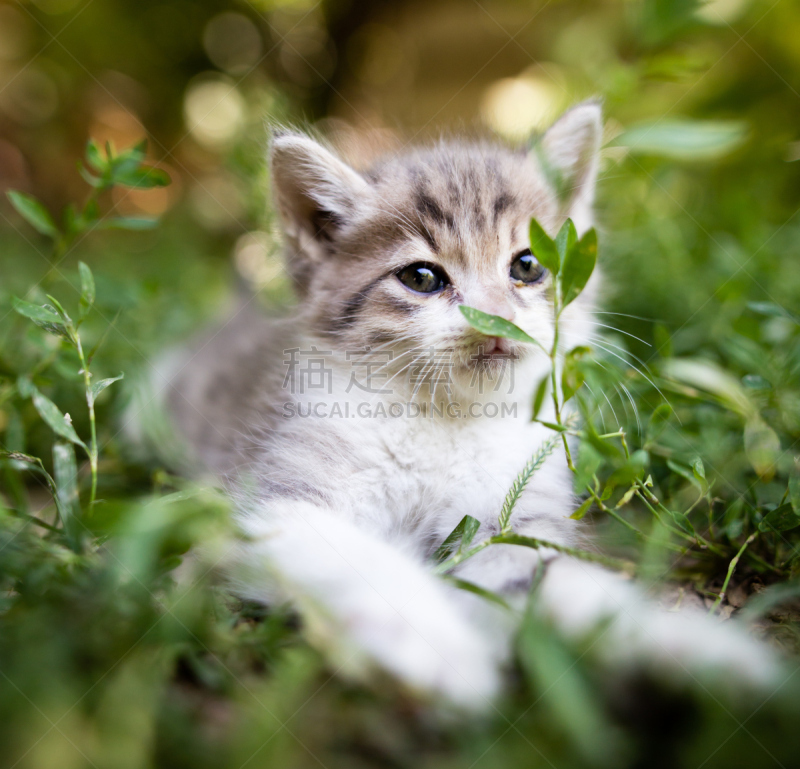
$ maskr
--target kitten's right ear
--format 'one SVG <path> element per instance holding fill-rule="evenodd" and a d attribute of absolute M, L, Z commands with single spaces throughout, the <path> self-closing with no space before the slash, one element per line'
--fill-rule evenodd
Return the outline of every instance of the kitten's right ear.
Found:
<path fill-rule="evenodd" d="M 369 184 L 363 177 L 318 143 L 306 136 L 294 133 L 284 133 L 273 136 L 270 152 L 270 166 L 275 199 L 282 218 L 287 236 L 296 241 L 299 256 L 313 260 L 322 259 L 334 251 L 337 235 L 355 214 L 358 207 L 366 202 Z"/>
<path fill-rule="evenodd" d="M 551 126 L 534 146 L 534 152 L 541 168 L 558 198 L 562 211 L 573 219 L 580 233 L 590 226 L 602 131 L 602 109 L 598 101 L 590 100 L 577 105 L 565 113 Z"/>

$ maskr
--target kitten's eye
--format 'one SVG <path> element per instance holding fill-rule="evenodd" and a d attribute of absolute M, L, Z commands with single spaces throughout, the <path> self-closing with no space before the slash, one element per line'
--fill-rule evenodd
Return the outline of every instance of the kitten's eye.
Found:
<path fill-rule="evenodd" d="M 532 254 L 530 249 L 525 249 L 514 258 L 511 264 L 510 273 L 512 279 L 528 284 L 536 283 L 544 277 L 546 271 L 538 262 Z"/>
<path fill-rule="evenodd" d="M 416 292 L 428 294 L 440 291 L 448 285 L 450 281 L 445 273 L 438 267 L 424 262 L 420 262 L 405 267 L 397 273 L 398 279 L 406 286 Z"/>

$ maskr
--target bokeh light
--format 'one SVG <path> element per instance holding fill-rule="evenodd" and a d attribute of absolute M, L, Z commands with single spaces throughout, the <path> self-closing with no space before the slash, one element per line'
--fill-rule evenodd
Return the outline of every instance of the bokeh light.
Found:
<path fill-rule="evenodd" d="M 187 89 L 184 104 L 185 118 L 189 132 L 199 143 L 211 147 L 221 147 L 231 142 L 242 129 L 246 116 L 246 106 L 243 97 L 232 80 L 215 74 L 203 74 L 191 82 Z"/>
<path fill-rule="evenodd" d="M 211 19 L 206 26 L 203 35 L 203 46 L 210 60 L 219 68 L 233 75 L 242 75 L 259 63 L 263 48 L 261 35 L 255 24 L 247 17 L 240 13 L 232 12 L 224 12 Z"/>
<path fill-rule="evenodd" d="M 481 107 L 481 114 L 487 125 L 502 136 L 514 140 L 523 139 L 535 130 L 544 128 L 558 115 L 567 100 L 564 87 L 556 82 L 554 74 L 535 73 L 531 72 L 512 78 L 504 78 L 491 85 L 485 93 Z"/>

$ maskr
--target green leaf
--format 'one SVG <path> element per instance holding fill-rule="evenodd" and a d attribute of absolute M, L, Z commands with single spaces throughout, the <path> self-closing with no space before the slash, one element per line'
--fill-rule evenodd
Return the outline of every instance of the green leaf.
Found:
<path fill-rule="evenodd" d="M 106 182 L 102 179 L 95 176 L 90 173 L 80 161 L 78 161 L 77 166 L 79 172 L 82 178 L 93 188 L 100 188 L 104 186 Z"/>
<path fill-rule="evenodd" d="M 540 412 L 547 392 L 550 378 L 549 374 L 545 374 L 542 378 L 536 390 L 535 395 L 533 400 L 532 417 L 535 420 Z"/>
<path fill-rule="evenodd" d="M 529 684 L 532 699 L 542 698 L 547 711 L 579 756 L 579 765 L 599 765 L 595 757 L 602 737 L 603 750 L 612 755 L 618 755 L 618 738 L 613 726 L 607 719 L 602 701 L 595 686 L 588 680 L 585 671 L 569 647 L 543 617 L 528 610 L 517 636 L 518 657 L 521 668 Z M 597 636 L 603 631 L 598 627 Z"/>
<path fill-rule="evenodd" d="M 101 174 L 105 173 L 108 169 L 108 161 L 102 154 L 100 148 L 93 138 L 87 142 L 86 153 L 86 160 L 89 166 L 93 168 L 97 172 Z"/>
<path fill-rule="evenodd" d="M 555 244 L 558 251 L 560 262 L 562 266 L 567 255 L 574 246 L 577 241 L 577 231 L 571 219 L 567 219 L 559 230 L 555 240 Z"/>
<path fill-rule="evenodd" d="M 35 407 L 42 418 L 55 433 L 71 442 L 86 448 L 84 442 L 79 438 L 72 425 L 60 411 L 52 401 L 37 390 L 33 391 L 32 399 Z"/>
<path fill-rule="evenodd" d="M 588 443 L 600 454 L 608 458 L 617 459 L 623 454 L 612 442 L 610 438 L 603 438 L 597 432 L 592 422 L 587 420 L 584 427 Z"/>
<path fill-rule="evenodd" d="M 693 473 L 696 479 L 701 482 L 705 483 L 706 477 L 703 461 L 700 457 L 696 457 L 692 463 L 692 467 Z"/>
<path fill-rule="evenodd" d="M 47 294 L 46 296 L 51 302 L 62 321 L 69 327 L 72 323 L 72 319 L 58 300 L 51 295 Z M 49 308 L 51 305 L 44 305 L 45 308 Z"/>
<path fill-rule="evenodd" d="M 698 479 L 695 472 L 691 469 L 671 459 L 667 459 L 666 462 L 668 468 L 673 472 L 688 481 L 699 490 L 703 491 L 703 485 L 700 479 Z"/>
<path fill-rule="evenodd" d="M 774 473 L 776 463 L 780 454 L 780 441 L 776 433 L 756 414 L 746 422 L 744 432 L 744 441 L 746 455 L 751 465 L 758 475 L 767 480 L 771 479 Z"/>
<path fill-rule="evenodd" d="M 20 375 L 17 380 L 17 390 L 22 398 L 27 398 L 32 397 L 36 389 L 28 375 Z"/>
<path fill-rule="evenodd" d="M 534 420 L 538 423 L 550 429 L 560 433 L 566 432 L 568 428 L 565 426 L 554 423 L 541 420 Z"/>
<path fill-rule="evenodd" d="M 599 452 L 587 441 L 583 441 L 579 444 L 577 456 L 575 483 L 575 488 L 582 489 L 588 488 L 594 477 L 603 465 L 605 461 L 603 455 Z"/>
<path fill-rule="evenodd" d="M 140 160 L 143 160 L 146 154 L 148 140 L 144 138 L 126 152 L 132 157 L 136 157 Z"/>
<path fill-rule="evenodd" d="M 112 179 L 114 183 L 118 185 L 142 189 L 149 189 L 157 187 L 163 187 L 169 185 L 171 180 L 168 174 L 161 169 L 147 166 L 141 166 L 130 169 L 122 168 L 115 168 L 112 173 Z"/>
<path fill-rule="evenodd" d="M 582 386 L 584 382 L 584 375 L 583 371 L 580 367 L 580 361 L 585 355 L 590 354 L 591 350 L 585 346 L 577 346 L 571 350 L 565 355 L 563 364 L 561 382 L 563 399 L 565 403 L 571 399 Z"/>
<path fill-rule="evenodd" d="M 681 160 L 708 160 L 720 157 L 732 151 L 742 144 L 748 133 L 747 125 L 740 121 L 659 120 L 655 123 L 644 123 L 633 126 L 617 137 L 611 144 L 618 146 L 623 146 L 635 153 L 661 156 Z"/>
<path fill-rule="evenodd" d="M 686 532 L 695 536 L 696 532 L 688 517 L 684 513 L 672 511 L 669 512 L 674 522 L 682 529 Z"/>
<path fill-rule="evenodd" d="M 479 596 L 506 609 L 510 609 L 509 605 L 499 594 L 481 587 L 473 582 L 447 575 L 444 575 L 444 579 L 458 588 Z"/>
<path fill-rule="evenodd" d="M 535 219 L 531 219 L 529 227 L 531 250 L 534 256 L 540 264 L 551 272 L 554 277 L 558 275 L 560 268 L 560 257 L 555 243 L 547 234 Z"/>
<path fill-rule="evenodd" d="M 94 398 L 109 386 L 115 382 L 122 380 L 124 378 L 124 374 L 120 374 L 119 376 L 111 378 L 104 379 L 92 384 L 91 391 Z"/>
<path fill-rule="evenodd" d="M 508 338 L 539 346 L 538 342 L 514 324 L 498 316 L 488 314 L 477 309 L 464 305 L 460 305 L 459 309 L 472 327 L 488 336 Z"/>
<path fill-rule="evenodd" d="M 114 167 L 114 173 L 126 173 L 140 166 L 146 155 L 147 140 L 145 139 L 134 146 L 122 152 L 115 158 Z"/>
<path fill-rule="evenodd" d="M 12 301 L 13 309 L 18 313 L 31 320 L 37 325 L 50 333 L 69 339 L 72 339 L 67 328 L 55 308 L 51 308 L 47 305 L 37 305 L 13 296 Z"/>
<path fill-rule="evenodd" d="M 582 503 L 578 509 L 569 516 L 572 519 L 577 520 L 581 520 L 586 514 L 591 507 L 594 500 L 592 497 L 590 497 Z"/>
<path fill-rule="evenodd" d="M 42 327 L 46 325 L 62 324 L 62 320 L 56 311 L 47 309 L 45 306 L 37 305 L 13 296 L 12 303 L 15 311 L 33 321 Z"/>
<path fill-rule="evenodd" d="M 458 544 L 457 552 L 461 552 L 463 549 L 467 548 L 472 541 L 480 526 L 480 521 L 469 515 L 465 515 L 437 549 L 433 557 L 435 562 L 440 563 L 447 559 Z"/>
<path fill-rule="evenodd" d="M 12 190 L 8 190 L 6 195 L 18 213 L 41 234 L 56 239 L 60 236 L 58 228 L 46 208 L 32 196 Z"/>
<path fill-rule="evenodd" d="M 81 532 L 82 526 L 80 522 L 80 506 L 77 479 L 77 465 L 73 446 L 68 443 L 56 442 L 53 447 L 53 468 L 56 490 L 55 499 L 62 525 L 72 548 L 76 550 L 80 549 Z"/>
<path fill-rule="evenodd" d="M 619 467 L 612 473 L 607 482 L 606 487 L 628 486 L 637 480 L 641 480 L 644 476 L 646 468 L 649 464 L 649 456 L 647 452 L 643 450 L 637 450 Z"/>
<path fill-rule="evenodd" d="M 771 530 L 780 531 L 786 531 L 800 526 L 800 516 L 794 509 L 791 503 L 784 503 L 768 513 L 767 513 L 758 526 L 760 531 L 767 531 Z"/>
<path fill-rule="evenodd" d="M 79 262 L 79 270 L 81 282 L 81 294 L 80 298 L 81 316 L 84 318 L 94 304 L 96 296 L 96 291 L 94 279 L 90 269 L 84 262 Z"/>
<path fill-rule="evenodd" d="M 686 385 L 703 390 L 712 394 L 727 408 L 747 418 L 758 414 L 751 396 L 742 386 L 738 379 L 716 364 L 704 359 L 672 358 L 662 362 L 661 371 L 665 377 L 674 379 Z"/>
<path fill-rule="evenodd" d="M 137 231 L 150 230 L 155 228 L 158 224 L 158 219 L 153 217 L 114 217 L 109 219 L 105 219 L 100 222 L 97 227 L 99 229 L 116 229 Z"/>
<path fill-rule="evenodd" d="M 758 314 L 770 317 L 780 317 L 788 319 L 792 321 L 796 324 L 800 324 L 800 319 L 790 313 L 784 308 L 772 302 L 764 301 L 747 302 L 747 308 Z"/>
<path fill-rule="evenodd" d="M 567 251 L 561 273 L 562 306 L 566 306 L 578 297 L 585 287 L 595 268 L 597 257 L 597 242 L 596 231 L 592 228 L 584 234 L 580 241 Z"/>

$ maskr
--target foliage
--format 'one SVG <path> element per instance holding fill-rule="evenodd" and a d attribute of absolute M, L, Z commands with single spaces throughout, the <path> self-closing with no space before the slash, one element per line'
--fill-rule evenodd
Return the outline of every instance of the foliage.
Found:
<path fill-rule="evenodd" d="M 265 611 L 230 600 L 215 574 L 230 544 L 226 501 L 137 456 L 121 432 L 127 387 L 152 372 L 153 351 L 184 337 L 224 304 L 232 292 L 228 256 L 251 231 L 270 233 L 260 122 L 320 115 L 363 90 L 378 105 L 383 90 L 408 113 L 403 88 L 426 94 L 411 58 L 432 57 L 418 72 L 457 70 L 465 83 L 484 62 L 469 66 L 470 46 L 424 48 L 433 10 L 415 5 L 414 44 L 403 47 L 398 82 L 346 78 L 389 4 L 311 7 L 302 3 L 92 3 L 79 7 L 45 1 L 19 5 L 38 59 L 9 70 L 19 85 L 31 74 L 60 88 L 61 105 L 50 121 L 13 124 L 0 149 L 9 170 L 8 144 L 20 147 L 32 171 L 3 210 L 0 224 L 0 569 L 0 765 L 56 767 L 433 766 L 790 766 L 796 763 L 798 698 L 792 681 L 757 703 L 730 698 L 725 687 L 679 687 L 671 681 L 610 681 L 590 648 L 565 646 L 544 624 L 525 618 L 506 697 L 492 716 L 476 723 L 437 717 L 388 683 L 370 688 L 342 681 L 304 642 L 289 610 Z M 742 610 L 790 654 L 798 647 L 796 602 L 800 567 L 800 279 L 798 271 L 797 46 L 800 22 L 795 3 L 612 2 L 594 5 L 575 2 L 506 5 L 521 14 L 519 35 L 503 54 L 528 46 L 549 69 L 561 73 L 569 100 L 602 93 L 610 120 L 597 201 L 604 299 L 597 323 L 609 327 L 585 349 L 567 350 L 563 372 L 529 384 L 537 418 L 552 402 L 552 450 L 564 450 L 566 433 L 575 433 L 574 486 L 586 499 L 575 514 L 593 525 L 611 563 L 636 570 L 647 583 L 674 580 L 720 615 Z M 244 74 L 215 73 L 249 105 L 236 137 L 213 147 L 184 136 L 185 97 L 212 66 L 203 47 L 204 29 L 221 10 L 249 17 L 264 35 L 265 63 Z M 590 277 L 595 245 L 566 232 L 554 242 L 533 228 L 534 249 L 560 280 L 559 305 L 568 305 Z M 102 118 L 109 111 L 151 131 L 151 146 L 175 184 L 147 162 L 143 144 L 121 152 L 103 142 L 88 144 L 79 180 L 71 164 L 91 131 L 112 132 Z M 338 49 L 333 76 L 304 80 L 288 64 L 299 39 Z M 484 544 L 467 518 L 437 554 L 441 572 Z M 533 456 L 505 501 L 502 538 L 513 537 L 513 504 L 541 458 Z M 271 303 L 288 301 L 285 282 L 262 282 Z M 220 183 L 214 217 L 196 201 Z M 474 4 L 480 23 L 493 29 L 494 5 Z M 566 402 L 581 411 L 581 424 L 563 419 Z M 386 45 L 371 57 L 385 64 L 393 51 Z M 40 106 L 43 86 L 19 110 Z M 150 210 L 170 210 L 157 229 Z M 10 86 L 0 109 L 15 105 Z"/>

